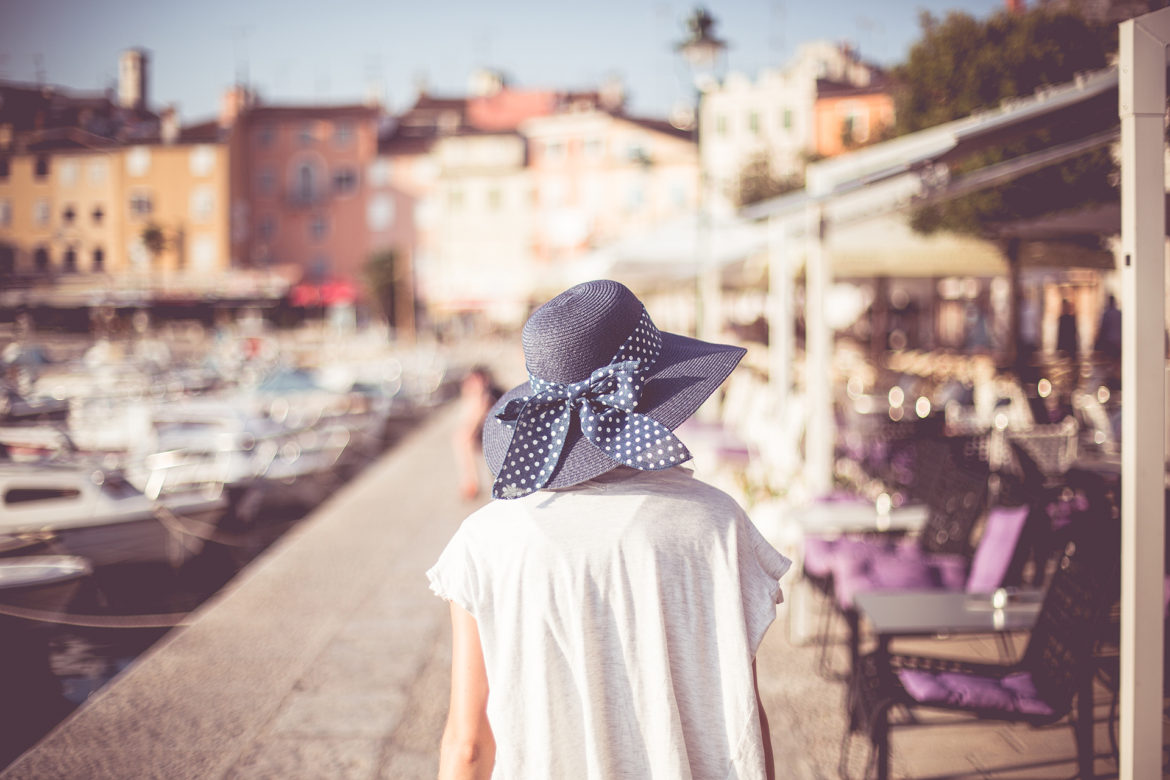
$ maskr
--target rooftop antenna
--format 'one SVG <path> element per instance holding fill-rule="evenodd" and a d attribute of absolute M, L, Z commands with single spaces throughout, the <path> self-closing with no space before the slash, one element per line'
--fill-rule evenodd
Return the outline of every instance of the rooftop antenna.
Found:
<path fill-rule="evenodd" d="M 249 77 L 249 65 L 247 49 L 247 40 L 254 28 L 250 25 L 239 25 L 232 28 L 233 41 L 235 52 L 236 67 L 235 78 L 237 84 L 248 87 Z"/>
<path fill-rule="evenodd" d="M 786 26 L 785 22 L 786 10 L 783 0 L 773 0 L 770 10 L 769 19 L 768 47 L 777 63 L 783 57 L 786 48 L 785 33 Z"/>
<path fill-rule="evenodd" d="M 44 58 L 42 53 L 38 52 L 33 55 L 34 63 L 34 77 L 36 85 L 43 85 L 46 81 L 46 75 L 44 63 Z"/>
<path fill-rule="evenodd" d="M 386 106 L 385 87 L 380 58 L 377 53 L 370 52 L 366 54 L 364 69 L 365 73 L 365 89 L 364 102 L 368 105 Z"/>

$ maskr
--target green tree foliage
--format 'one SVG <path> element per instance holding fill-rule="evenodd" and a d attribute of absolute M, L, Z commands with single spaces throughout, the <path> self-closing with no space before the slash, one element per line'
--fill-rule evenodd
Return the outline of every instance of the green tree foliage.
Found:
<path fill-rule="evenodd" d="M 803 188 L 804 184 L 803 177 L 796 174 L 784 177 L 777 177 L 772 171 L 768 153 L 760 152 L 749 157 L 741 169 L 733 191 L 730 195 L 740 207 L 761 201 Z"/>
<path fill-rule="evenodd" d="M 152 263 L 157 263 L 158 258 L 167 247 L 167 239 L 163 230 L 157 223 L 151 222 L 144 227 L 141 234 L 141 239 L 145 248 L 151 257 Z"/>
<path fill-rule="evenodd" d="M 371 299 L 391 326 L 395 326 L 397 313 L 396 300 L 398 290 L 400 270 L 399 266 L 398 253 L 393 250 L 384 250 L 374 253 L 370 256 L 363 270 L 365 283 Z"/>
<path fill-rule="evenodd" d="M 902 135 L 996 106 L 1008 98 L 1031 95 L 1037 88 L 1072 81 L 1077 73 L 1104 68 L 1117 43 L 1112 28 L 1096 27 L 1075 14 L 1049 11 L 1042 7 L 1019 14 L 1000 12 L 982 21 L 960 12 L 950 12 L 942 21 L 927 13 L 921 14 L 922 37 L 912 48 L 906 62 L 894 71 L 900 87 L 896 97 L 897 132 Z M 1101 149 L 1021 177 L 1009 183 L 918 211 L 912 221 L 917 229 L 927 232 L 943 228 L 980 235 L 993 223 L 1021 219 L 1114 198 L 1115 165 L 1108 149 Z M 1117 121 L 1100 110 L 1088 110 L 1003 145 L 988 148 L 952 167 L 952 176 L 1082 137 Z"/>

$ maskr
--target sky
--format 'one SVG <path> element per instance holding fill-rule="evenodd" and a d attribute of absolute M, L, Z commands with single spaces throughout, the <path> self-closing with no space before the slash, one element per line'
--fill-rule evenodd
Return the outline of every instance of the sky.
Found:
<path fill-rule="evenodd" d="M 223 90 L 238 80 L 248 81 L 267 103 L 355 102 L 373 91 L 395 112 L 411 105 L 421 83 L 435 95 L 464 95 L 470 73 L 484 66 L 504 72 L 517 87 L 575 89 L 595 87 L 609 76 L 620 76 L 626 85 L 631 113 L 665 117 L 673 106 L 691 100 L 690 73 L 672 47 L 686 36 L 685 20 L 696 4 L 671 0 L 519 0 L 315 1 L 299 0 L 0 0 L 0 80 L 42 82 L 80 90 L 100 90 L 115 83 L 119 51 L 134 46 L 151 51 L 150 106 L 176 104 L 185 123 L 214 117 Z M 705 4 L 717 22 L 715 33 L 729 43 L 725 68 L 753 75 L 765 67 L 784 65 L 802 42 L 819 39 L 851 42 L 866 60 L 887 66 L 901 61 L 920 32 L 918 17 L 922 9 L 940 16 L 959 9 L 982 19 L 1003 7 L 1003 0 L 711 0 Z"/>

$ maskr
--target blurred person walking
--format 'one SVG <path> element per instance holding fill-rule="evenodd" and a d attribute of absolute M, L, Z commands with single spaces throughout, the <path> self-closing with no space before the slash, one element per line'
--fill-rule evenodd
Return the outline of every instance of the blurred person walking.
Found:
<path fill-rule="evenodd" d="M 479 495 L 480 485 L 479 468 L 483 427 L 487 414 L 501 394 L 489 369 L 483 366 L 476 366 L 470 370 L 461 383 L 461 407 L 459 423 L 453 437 L 453 443 L 459 475 L 460 495 L 466 500 L 473 500 Z"/>
<path fill-rule="evenodd" d="M 485 459 L 495 476 L 493 501 L 465 520 L 428 574 L 433 591 L 450 602 L 453 648 L 450 707 L 440 755 L 440 778 L 751 778 L 774 777 L 766 716 L 759 698 L 753 659 L 782 599 L 779 581 L 791 564 L 766 541 L 732 497 L 696 479 L 683 465 L 692 455 L 673 433 L 730 374 L 745 350 L 659 331 L 634 293 L 614 281 L 596 281 L 573 287 L 537 309 L 523 328 L 522 341 L 530 380 L 506 393 L 493 408 L 483 435 Z"/>
<path fill-rule="evenodd" d="M 1067 298 L 1062 300 L 1061 309 L 1057 325 L 1057 350 L 1064 353 L 1068 357 L 1075 360 L 1078 356 L 1079 350 L 1079 342 L 1076 317 L 1072 301 Z"/>

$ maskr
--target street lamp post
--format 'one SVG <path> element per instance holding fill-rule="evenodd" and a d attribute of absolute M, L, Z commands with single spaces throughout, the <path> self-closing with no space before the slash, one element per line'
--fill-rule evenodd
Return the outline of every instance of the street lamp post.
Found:
<path fill-rule="evenodd" d="M 717 341 L 721 328 L 719 305 L 722 292 L 720 274 L 711 252 L 710 199 L 707 191 L 709 183 L 702 157 L 700 123 L 703 93 L 718 81 L 717 72 L 728 44 L 714 35 L 715 20 L 705 8 L 699 6 L 687 20 L 689 37 L 674 47 L 685 59 L 691 72 L 694 90 L 694 108 L 693 131 L 698 161 L 698 176 L 696 246 L 697 271 L 695 328 L 698 336 Z"/>

